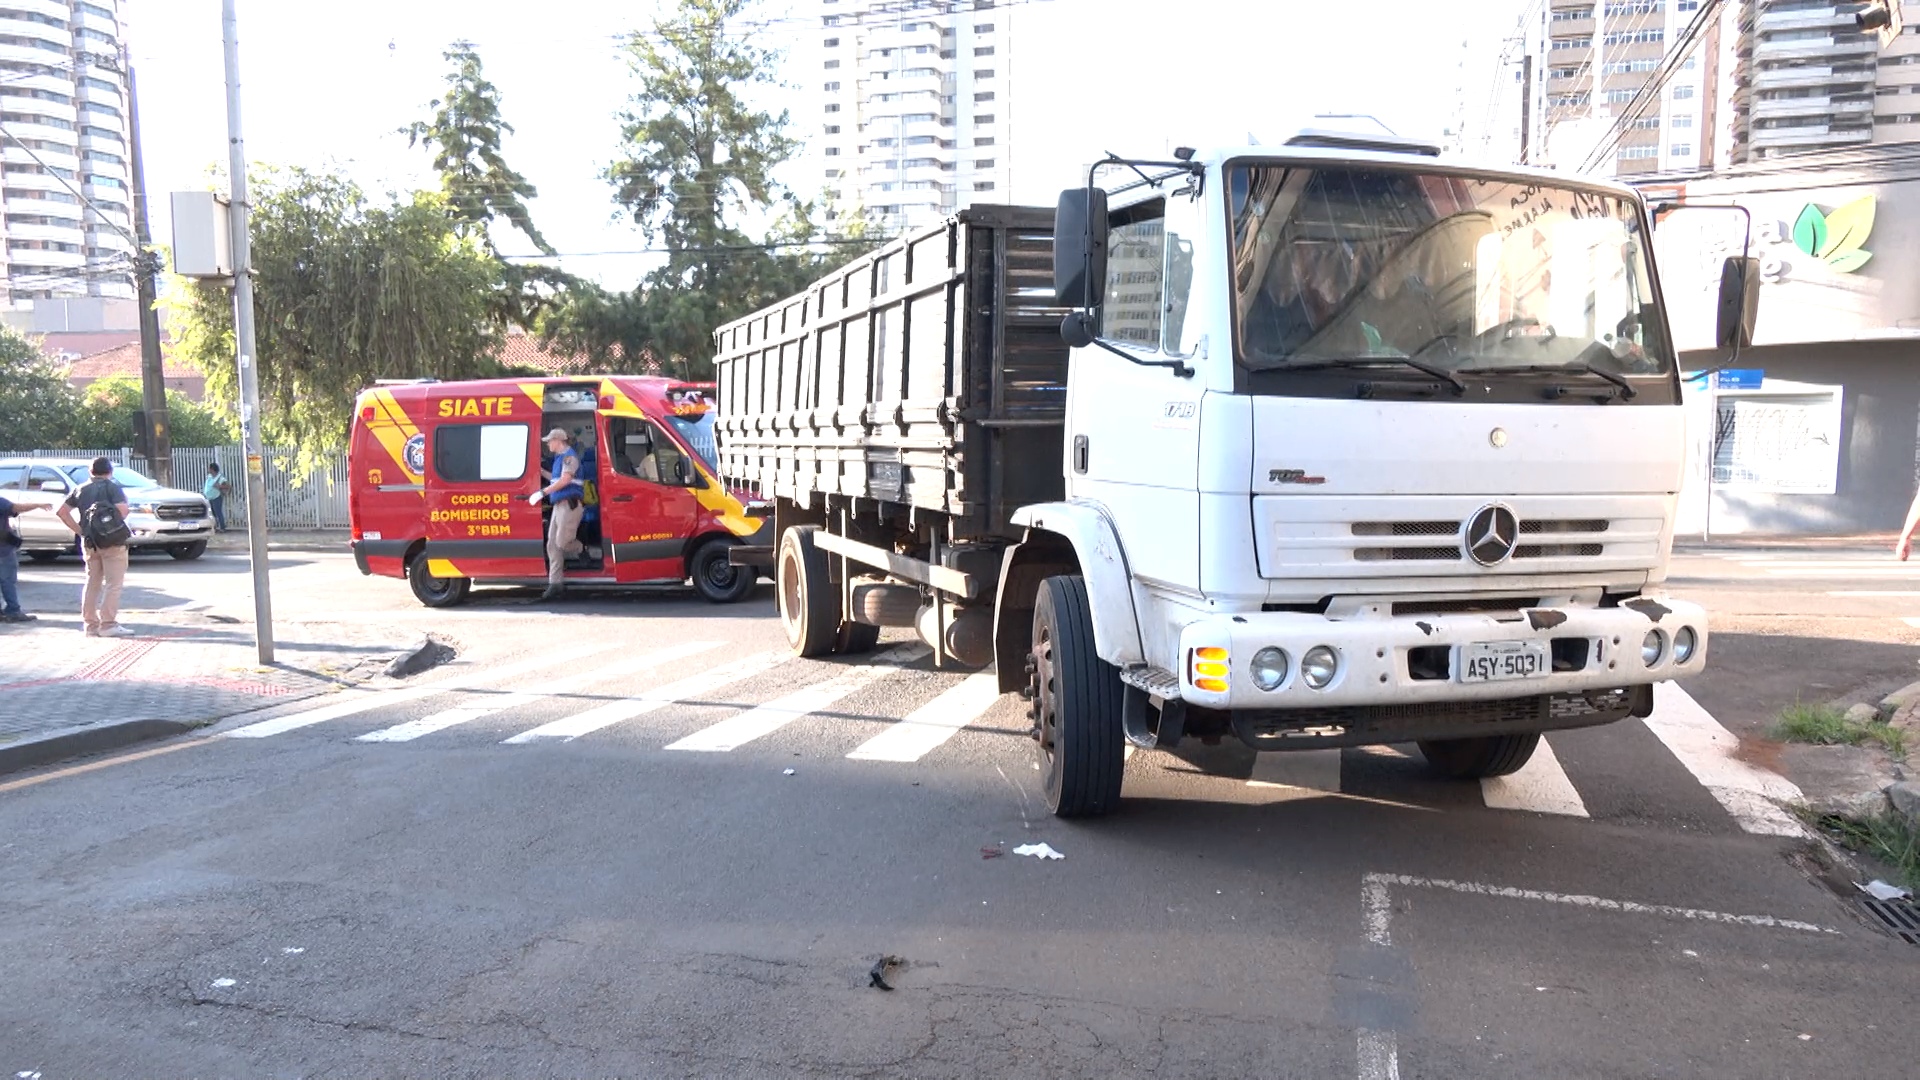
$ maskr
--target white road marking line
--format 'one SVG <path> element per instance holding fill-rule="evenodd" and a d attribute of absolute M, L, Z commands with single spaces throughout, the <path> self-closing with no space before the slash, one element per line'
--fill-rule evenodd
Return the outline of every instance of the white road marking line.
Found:
<path fill-rule="evenodd" d="M 850 669 L 828 681 L 808 687 L 729 718 L 668 745 L 665 749 L 701 752 L 728 752 L 772 733 L 812 713 L 820 711 L 887 675 L 928 651 L 924 645 L 898 646 L 880 654 L 867 664 Z"/>
<path fill-rule="evenodd" d="M 631 662 L 620 664 L 616 672 L 604 667 L 544 682 L 539 690 L 516 693 L 496 700 L 447 710 L 359 736 L 355 742 L 405 742 L 494 714 L 527 707 L 583 686 L 615 677 L 637 674 L 720 647 L 719 642 L 692 642 L 643 654 Z"/>
<path fill-rule="evenodd" d="M 1876 566 L 1862 564 L 1861 566 L 1849 568 L 1822 568 L 1799 570 L 1770 569 L 1766 572 L 1772 577 L 1817 579 L 1830 578 L 1885 578 L 1909 580 L 1920 579 L 1920 567 Z"/>
<path fill-rule="evenodd" d="M 1910 627 L 1920 628 L 1920 617 L 1907 616 L 1909 617 L 1901 617 L 1900 621 Z"/>
<path fill-rule="evenodd" d="M 951 738 L 961 729 L 981 716 L 1001 698 L 997 675 L 992 672 L 982 672 L 970 676 L 847 754 L 849 759 L 906 763 L 916 762 Z"/>
<path fill-rule="evenodd" d="M 1360 1080 L 1399 1080 L 1397 1057 L 1397 1039 L 1393 1033 L 1362 1030 L 1358 1032 L 1357 1047 L 1357 1073 Z"/>
<path fill-rule="evenodd" d="M 1530 760 L 1520 770 L 1507 776 L 1482 779 L 1481 783 L 1484 803 L 1491 808 L 1526 811 L 1580 817 L 1590 816 L 1579 793 L 1559 763 L 1548 741 L 1543 737 Z"/>
<path fill-rule="evenodd" d="M 1262 752 L 1256 755 L 1250 779 L 1246 783 L 1246 787 L 1271 790 L 1270 800 L 1275 802 L 1337 794 L 1341 789 L 1341 750 L 1336 749 Z"/>
<path fill-rule="evenodd" d="M 1737 914 L 1694 908 L 1617 900 L 1589 895 L 1565 894 L 1529 889 L 1394 874 L 1368 873 L 1364 879 L 1366 888 L 1378 886 L 1384 895 L 1389 886 L 1423 888 L 1497 898 L 1527 900 L 1629 914 L 1651 915 L 1717 923 L 1833 935 L 1840 935 L 1839 930 L 1803 921 L 1766 915 Z M 1390 913 L 1390 906 L 1382 909 Z"/>
<path fill-rule="evenodd" d="M 1356 1060 L 1358 1080 L 1398 1080 L 1397 1039 L 1395 1033 L 1360 1029 L 1356 1033 Z M 1381 875 L 1369 873 L 1363 878 L 1362 887 L 1363 928 L 1368 945 L 1378 948 L 1391 948 L 1391 899 L 1388 881 Z"/>
<path fill-rule="evenodd" d="M 481 667 L 428 684 L 391 690 L 348 691 L 350 698 L 300 710 L 221 733 L 224 738 L 264 738 L 391 705 L 402 704 L 438 694 L 463 690 L 488 683 L 508 680 L 567 661 L 577 661 L 623 646 L 617 639 L 571 651 L 563 660 L 550 653 L 501 667 Z"/>
<path fill-rule="evenodd" d="M 1656 683 L 1653 714 L 1642 721 L 1747 832 L 1764 835 L 1803 836 L 1804 828 L 1777 804 L 1800 801 L 1803 793 L 1789 780 L 1733 757 L 1740 741 L 1678 686 L 1672 683 Z"/>
<path fill-rule="evenodd" d="M 522 745 L 546 739 L 572 740 L 613 725 L 711 693 L 724 687 L 764 673 L 795 658 L 785 649 L 749 657 L 673 683 L 657 687 L 623 700 L 610 702 L 515 735 L 502 741 L 506 745 Z"/>

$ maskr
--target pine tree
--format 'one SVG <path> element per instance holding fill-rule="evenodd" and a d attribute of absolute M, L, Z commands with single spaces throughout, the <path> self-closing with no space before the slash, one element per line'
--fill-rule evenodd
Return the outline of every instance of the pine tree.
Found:
<path fill-rule="evenodd" d="M 552 256 L 556 253 L 534 225 L 526 202 L 538 195 L 535 187 L 505 162 L 502 149 L 503 136 L 515 130 L 501 116 L 499 91 L 485 76 L 481 59 L 471 42 L 455 42 L 443 55 L 452 67 L 445 79 L 448 88 L 445 96 L 430 103 L 433 119 L 414 123 L 405 129 L 411 144 L 433 150 L 433 167 L 440 177 L 442 192 L 462 235 L 480 234 L 490 251 L 498 251 L 491 235 L 492 222 L 501 218 L 528 238 L 542 254 Z"/>

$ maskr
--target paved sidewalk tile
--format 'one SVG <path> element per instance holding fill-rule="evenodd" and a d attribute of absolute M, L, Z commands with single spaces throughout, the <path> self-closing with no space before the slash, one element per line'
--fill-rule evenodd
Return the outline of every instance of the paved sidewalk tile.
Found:
<path fill-rule="evenodd" d="M 0 627 L 0 718 L 0 745 L 95 724 L 141 719 L 207 721 L 356 684 L 381 673 L 389 659 L 418 639 L 403 629 L 361 624 L 277 622 L 275 665 L 259 666 L 251 626 L 195 612 L 162 616 L 144 616 L 130 624 L 138 636 L 117 639 L 85 637 L 77 617 L 46 613 L 34 624 Z"/>

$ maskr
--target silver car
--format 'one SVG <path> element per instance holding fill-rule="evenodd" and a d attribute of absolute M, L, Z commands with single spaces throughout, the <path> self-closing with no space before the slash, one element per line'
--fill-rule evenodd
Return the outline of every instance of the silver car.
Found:
<path fill-rule="evenodd" d="M 64 555 L 79 555 L 78 539 L 53 512 L 73 491 L 88 481 L 92 459 L 68 458 L 26 459 L 0 459 L 0 495 L 20 507 L 39 506 L 50 512 L 25 512 L 14 520 L 23 540 L 22 553 L 35 561 L 50 562 Z M 197 560 L 205 551 L 213 531 L 211 511 L 206 499 L 196 492 L 164 487 L 133 469 L 116 466 L 112 478 L 124 488 L 131 511 L 127 523 L 133 534 L 128 546 L 133 550 L 164 550 L 176 560 Z"/>

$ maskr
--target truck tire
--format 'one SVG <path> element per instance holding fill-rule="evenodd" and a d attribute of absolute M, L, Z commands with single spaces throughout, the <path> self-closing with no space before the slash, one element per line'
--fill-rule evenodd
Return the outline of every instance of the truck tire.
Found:
<path fill-rule="evenodd" d="M 1419 741 L 1419 748 L 1430 764 L 1442 774 L 1455 779 L 1478 779 L 1509 775 L 1523 767 L 1534 753 L 1541 737 L 1539 733 L 1522 733 L 1447 740 Z"/>
<path fill-rule="evenodd" d="M 181 544 L 169 545 L 166 550 L 172 558 L 182 561 L 191 561 L 200 558 L 207 550 L 208 542 L 203 540 Z"/>
<path fill-rule="evenodd" d="M 1124 738 L 1122 724 L 1123 687 L 1118 669 L 1098 657 L 1084 580 L 1078 576 L 1055 576 L 1041 583 L 1034 614 L 1031 687 L 1036 719 L 1037 748 L 1047 804 L 1053 814 L 1065 818 L 1098 816 L 1113 810 L 1119 801 L 1124 767 Z"/>
<path fill-rule="evenodd" d="M 780 538 L 776 568 L 779 615 L 791 648 L 799 657 L 816 658 L 832 655 L 838 645 L 842 619 L 839 591 L 830 579 L 827 557 L 813 542 L 818 526 L 795 526 L 785 531 Z"/>
<path fill-rule="evenodd" d="M 728 556 L 734 543 L 724 538 L 716 537 L 701 544 L 688 560 L 688 572 L 696 590 L 703 599 L 716 604 L 729 604 L 739 602 L 749 594 L 757 582 L 757 572 L 751 567 L 732 566 Z"/>
<path fill-rule="evenodd" d="M 408 564 L 407 573 L 408 582 L 416 598 L 425 606 L 432 608 L 450 607 L 466 600 L 472 581 L 465 577 L 441 578 L 430 573 L 426 556 L 422 554 L 417 556 Z"/>

